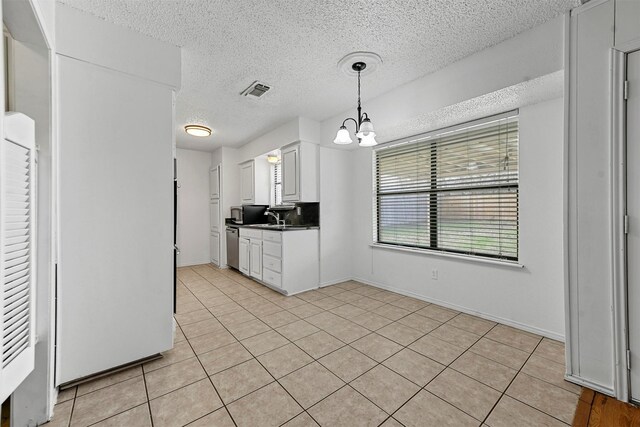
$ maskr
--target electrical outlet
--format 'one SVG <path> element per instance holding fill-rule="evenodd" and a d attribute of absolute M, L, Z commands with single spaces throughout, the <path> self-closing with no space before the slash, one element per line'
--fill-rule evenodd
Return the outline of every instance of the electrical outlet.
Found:
<path fill-rule="evenodd" d="M 436 269 L 432 269 L 432 280 L 438 280 L 438 270 Z"/>

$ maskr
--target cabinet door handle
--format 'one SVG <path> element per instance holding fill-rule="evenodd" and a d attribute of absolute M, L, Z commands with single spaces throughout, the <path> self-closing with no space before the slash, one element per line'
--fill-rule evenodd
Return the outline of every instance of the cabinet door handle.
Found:
<path fill-rule="evenodd" d="M 174 249 L 176 252 L 176 254 L 180 254 L 180 250 L 178 246 L 174 244 Z"/>

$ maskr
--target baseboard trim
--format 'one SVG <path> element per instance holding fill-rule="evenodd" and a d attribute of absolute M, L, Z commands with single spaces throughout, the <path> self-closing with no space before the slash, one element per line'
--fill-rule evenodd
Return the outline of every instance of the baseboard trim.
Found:
<path fill-rule="evenodd" d="M 337 284 L 345 282 L 350 280 L 354 280 L 350 277 L 346 278 L 343 278 L 329 281 L 323 282 L 322 281 L 319 285 L 320 288 Z"/>
<path fill-rule="evenodd" d="M 478 312 L 469 308 L 450 303 L 415 293 L 386 285 L 362 278 L 356 277 L 350 280 L 354 280 L 372 286 L 414 298 L 427 302 L 432 303 L 458 311 L 488 320 L 506 325 L 562 342 L 566 341 L 564 335 L 558 334 L 554 332 L 535 327 L 529 326 L 513 320 Z"/>
<path fill-rule="evenodd" d="M 162 358 L 164 356 L 159 353 L 140 359 L 109 369 L 93 374 L 70 381 L 59 385 L 59 390 L 63 390 L 82 384 L 104 377 L 109 376 L 115 373 L 123 371 L 135 366 L 142 365 L 145 363 Z"/>
<path fill-rule="evenodd" d="M 580 386 L 586 387 L 601 393 L 615 398 L 615 393 L 613 389 L 593 382 L 579 377 L 571 374 L 568 374 L 564 376 L 566 380 Z"/>

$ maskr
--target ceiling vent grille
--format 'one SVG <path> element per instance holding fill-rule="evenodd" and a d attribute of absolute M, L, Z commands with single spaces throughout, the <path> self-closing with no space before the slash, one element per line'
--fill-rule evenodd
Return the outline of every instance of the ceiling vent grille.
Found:
<path fill-rule="evenodd" d="M 258 81 L 254 81 L 250 86 L 241 93 L 243 96 L 256 99 L 259 99 L 265 95 L 271 88 L 270 86 L 265 84 Z"/>

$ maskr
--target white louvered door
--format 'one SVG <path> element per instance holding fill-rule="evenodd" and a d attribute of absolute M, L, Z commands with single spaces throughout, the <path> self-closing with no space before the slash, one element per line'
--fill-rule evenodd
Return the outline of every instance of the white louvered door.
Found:
<path fill-rule="evenodd" d="M 34 217 L 35 208 L 34 181 L 34 121 L 21 113 L 6 113 L 5 118 L 5 134 L 0 149 L 0 264 L 2 305 L 0 309 L 2 322 L 1 324 L 0 401 L 4 401 L 20 384 L 34 368 L 34 306 Z"/>

